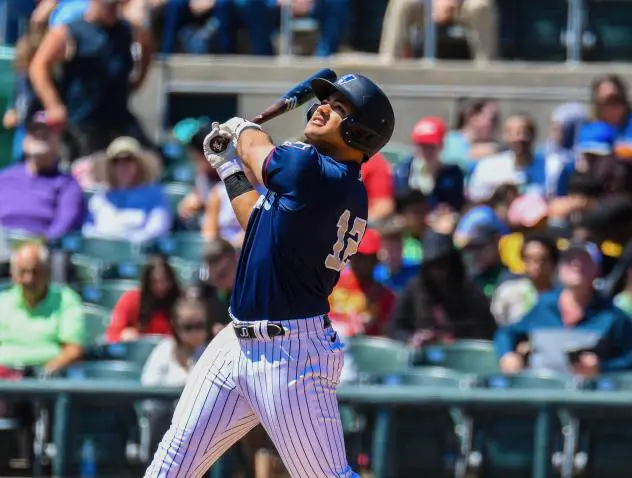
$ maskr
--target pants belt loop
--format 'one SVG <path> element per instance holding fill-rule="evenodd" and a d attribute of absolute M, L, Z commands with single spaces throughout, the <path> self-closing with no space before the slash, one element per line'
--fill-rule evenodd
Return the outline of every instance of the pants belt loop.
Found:
<path fill-rule="evenodd" d="M 260 339 L 265 340 L 269 340 L 270 338 L 268 332 L 268 322 L 267 320 L 263 320 L 258 323 L 256 328 L 255 329 Z"/>

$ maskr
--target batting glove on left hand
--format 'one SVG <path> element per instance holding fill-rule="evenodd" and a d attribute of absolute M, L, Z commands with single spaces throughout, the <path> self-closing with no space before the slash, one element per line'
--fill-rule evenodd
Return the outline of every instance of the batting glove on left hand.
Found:
<path fill-rule="evenodd" d="M 260 131 L 263 130 L 261 126 L 257 124 L 239 117 L 233 117 L 221 125 L 223 127 L 232 134 L 233 142 L 236 148 L 239 137 L 244 130 L 249 129 L 256 129 Z"/>
<path fill-rule="evenodd" d="M 233 136 L 230 130 L 217 122 L 213 122 L 211 132 L 205 138 L 203 144 L 203 151 L 206 159 L 217 172 L 221 179 L 223 180 L 229 176 L 243 170 L 241 163 L 237 155 L 233 142 Z M 228 144 L 227 148 L 222 152 L 214 152 L 210 145 L 219 138 L 224 138 Z"/>

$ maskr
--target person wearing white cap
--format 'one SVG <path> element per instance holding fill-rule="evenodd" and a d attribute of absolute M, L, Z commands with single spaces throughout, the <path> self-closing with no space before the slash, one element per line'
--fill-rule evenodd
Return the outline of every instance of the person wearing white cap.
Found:
<path fill-rule="evenodd" d="M 101 174 L 107 186 L 91 198 L 88 205 L 88 216 L 83 228 L 83 235 L 90 237 L 99 237 L 136 242 L 150 241 L 167 234 L 172 226 L 172 219 L 167 200 L 162 191 L 160 185 L 155 182 L 160 178 L 161 169 L 157 158 L 142 149 L 138 141 L 130 137 L 120 137 L 113 141 L 107 149 L 105 157 L 99 165 L 103 170 L 97 171 L 97 175 Z"/>

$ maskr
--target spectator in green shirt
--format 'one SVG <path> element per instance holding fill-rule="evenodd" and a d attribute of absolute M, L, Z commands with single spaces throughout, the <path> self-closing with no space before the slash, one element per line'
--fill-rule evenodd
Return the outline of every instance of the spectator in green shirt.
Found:
<path fill-rule="evenodd" d="M 11 257 L 11 272 L 14 286 L 0 295 L 0 365 L 7 367 L 42 367 L 44 374 L 50 374 L 60 371 L 82 356 L 85 333 L 85 326 L 81 298 L 67 286 L 50 283 L 50 270 L 49 253 L 44 245 L 29 243 L 18 248 Z"/>

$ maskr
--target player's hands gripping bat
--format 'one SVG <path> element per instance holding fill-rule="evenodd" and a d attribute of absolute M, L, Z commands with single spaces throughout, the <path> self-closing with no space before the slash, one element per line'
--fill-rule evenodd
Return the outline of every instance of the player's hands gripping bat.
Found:
<path fill-rule="evenodd" d="M 251 123 L 262 124 L 311 100 L 314 96 L 311 86 L 311 81 L 316 78 L 321 78 L 329 80 L 333 82 L 337 77 L 336 73 L 328 67 L 319 71 L 300 83 L 296 85 L 290 90 L 281 96 L 279 100 L 271 105 L 258 115 L 250 120 Z M 210 141 L 209 146 L 210 150 L 216 154 L 223 152 L 227 149 L 229 141 L 224 135 L 218 135 Z"/>

